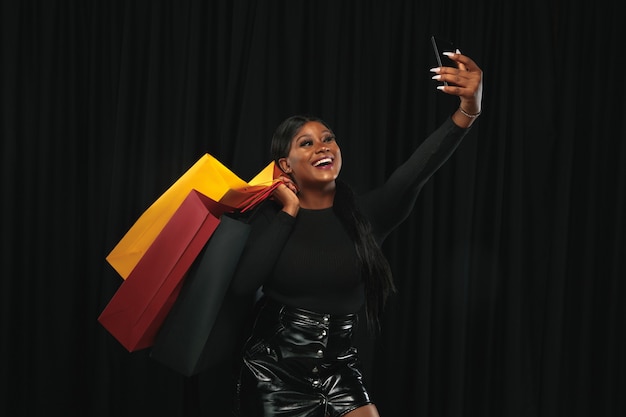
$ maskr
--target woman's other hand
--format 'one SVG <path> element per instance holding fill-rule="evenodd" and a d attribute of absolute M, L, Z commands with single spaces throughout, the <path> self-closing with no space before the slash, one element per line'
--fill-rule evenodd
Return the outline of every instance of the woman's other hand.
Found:
<path fill-rule="evenodd" d="M 460 104 L 459 108 L 452 116 L 453 121 L 460 127 L 469 127 L 481 113 L 483 73 L 479 66 L 469 57 L 462 54 L 457 49 L 457 53 L 445 53 L 449 58 L 457 63 L 457 68 L 449 67 L 437 67 L 430 70 L 437 74 L 432 78 L 442 82 L 447 81 L 448 85 L 441 85 L 436 88 L 447 94 L 459 96 L 460 100 Z"/>
<path fill-rule="evenodd" d="M 298 189 L 292 179 L 286 176 L 280 176 L 279 179 L 281 183 L 273 192 L 272 197 L 279 202 L 283 206 L 282 211 L 284 211 L 293 217 L 296 217 L 300 207 L 299 199 L 297 195 Z"/>

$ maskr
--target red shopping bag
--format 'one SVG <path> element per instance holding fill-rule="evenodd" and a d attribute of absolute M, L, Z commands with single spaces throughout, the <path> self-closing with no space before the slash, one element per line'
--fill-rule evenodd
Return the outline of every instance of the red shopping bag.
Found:
<path fill-rule="evenodd" d="M 152 346 L 157 333 L 180 291 L 184 277 L 193 262 L 209 239 L 220 222 L 219 216 L 224 210 L 223 206 L 193 189 L 177 209 L 126 279 L 122 283 L 98 318 L 99 322 L 129 351 L 135 351 Z"/>
<path fill-rule="evenodd" d="M 272 193 L 282 182 L 277 179 L 284 173 L 273 162 L 269 164 L 250 181 L 246 186 L 234 187 L 230 187 L 218 201 L 224 205 L 236 208 L 238 212 L 243 213 L 257 206 L 262 201 L 268 198 Z"/>
<path fill-rule="evenodd" d="M 264 185 L 250 186 L 238 189 L 229 189 L 219 201 L 219 202 L 228 206 L 236 208 L 238 212 L 243 213 L 255 207 L 262 201 L 269 197 L 276 187 L 280 185 L 280 181 L 275 181 L 268 185 Z"/>

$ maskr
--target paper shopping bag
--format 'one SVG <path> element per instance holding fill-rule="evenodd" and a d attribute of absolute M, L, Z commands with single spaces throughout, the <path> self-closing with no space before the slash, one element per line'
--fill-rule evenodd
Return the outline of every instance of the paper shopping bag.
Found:
<path fill-rule="evenodd" d="M 243 213 L 256 206 L 260 202 L 267 198 L 280 183 L 278 182 L 273 182 L 268 185 L 264 185 L 250 186 L 239 189 L 229 189 L 220 201 L 221 204 L 236 208 L 238 212 Z"/>
<path fill-rule="evenodd" d="M 238 317 L 245 315 L 247 307 L 253 306 L 250 297 L 235 297 L 231 295 L 226 299 L 227 290 L 249 233 L 250 225 L 223 214 L 220 224 L 191 268 L 183 284 L 181 291 L 158 333 L 150 354 L 152 358 L 187 376 L 196 374 L 221 361 L 232 350 L 242 326 L 236 325 Z"/>
<path fill-rule="evenodd" d="M 243 213 L 253 208 L 259 203 L 268 197 L 281 182 L 277 179 L 284 173 L 276 166 L 274 162 L 271 162 L 249 182 L 247 186 L 238 188 L 232 187 L 228 190 L 219 201 L 224 204 L 231 207 L 236 207 L 238 212 Z"/>
<path fill-rule="evenodd" d="M 164 192 L 139 218 L 116 245 L 106 258 L 109 263 L 125 280 L 178 207 L 192 189 L 194 189 L 215 201 L 219 201 L 230 188 L 245 188 L 248 184 L 241 179 L 215 158 L 209 154 L 205 154 Z M 227 212 L 231 207 L 223 207 Z"/>
<path fill-rule="evenodd" d="M 110 265 L 119 273 L 122 278 L 126 279 L 179 205 L 191 190 L 195 189 L 220 204 L 221 213 L 236 210 L 247 210 L 258 203 L 259 199 L 251 200 L 244 198 L 232 198 L 227 201 L 221 201 L 229 190 L 251 190 L 246 195 L 263 192 L 265 188 L 274 186 L 275 180 L 280 172 L 273 162 L 268 165 L 248 183 L 244 181 L 232 172 L 224 165 L 211 155 L 205 154 L 177 180 L 144 212 L 112 250 L 106 258 Z M 255 187 L 253 191 L 248 187 Z"/>
<path fill-rule="evenodd" d="M 157 332 L 179 293 L 183 279 L 189 268 L 221 221 L 211 212 L 217 207 L 215 202 L 197 191 L 192 189 L 146 251 L 128 277 L 120 286 L 97 320 L 129 351 L 135 351 L 151 346 Z"/>

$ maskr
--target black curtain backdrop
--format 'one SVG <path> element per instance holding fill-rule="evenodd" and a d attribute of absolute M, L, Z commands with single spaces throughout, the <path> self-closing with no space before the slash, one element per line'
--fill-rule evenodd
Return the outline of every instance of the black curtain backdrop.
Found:
<path fill-rule="evenodd" d="M 344 156 L 344 178 L 358 190 L 377 185 L 456 108 L 457 101 L 438 92 L 428 70 L 435 65 L 428 36 L 434 33 L 452 39 L 484 69 L 484 112 L 457 151 L 426 185 L 411 216 L 384 244 L 400 291 L 389 302 L 380 337 L 359 336 L 368 386 L 382 416 L 483 417 L 626 416 L 625 384 L 626 162 L 623 58 L 624 22 L 615 2 L 507 1 L 227 0 L 204 1 L 3 1 L 1 8 L 1 100 L 2 238 L 0 408 L 4 416 L 227 416 L 222 368 L 187 379 L 150 359 L 146 350 L 128 353 L 96 320 L 122 281 L 104 258 L 144 210 L 204 153 L 212 154 L 247 181 L 269 162 L 269 140 L 276 125 L 288 115 L 311 112 L 327 120 L 337 133 Z"/>

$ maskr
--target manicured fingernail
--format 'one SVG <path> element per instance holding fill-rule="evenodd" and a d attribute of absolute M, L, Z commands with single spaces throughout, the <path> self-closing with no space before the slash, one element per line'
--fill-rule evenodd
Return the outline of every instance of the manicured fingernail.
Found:
<path fill-rule="evenodd" d="M 445 86 L 437 86 L 438 91 L 439 90 L 443 90 Z"/>
<path fill-rule="evenodd" d="M 429 71 L 431 72 L 438 73 L 440 72 L 440 67 L 435 67 L 433 69 L 432 67 Z"/>
<path fill-rule="evenodd" d="M 452 52 L 443 52 L 443 55 L 450 56 L 454 55 L 454 53 Z"/>
<path fill-rule="evenodd" d="M 431 78 L 434 80 L 439 80 L 441 77 L 441 75 L 435 75 Z"/>

